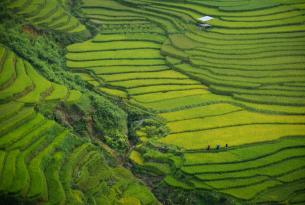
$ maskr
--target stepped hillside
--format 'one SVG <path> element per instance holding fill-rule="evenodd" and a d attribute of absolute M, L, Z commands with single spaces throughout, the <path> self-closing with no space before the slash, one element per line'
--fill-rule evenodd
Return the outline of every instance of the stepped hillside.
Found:
<path fill-rule="evenodd" d="M 6 0 L 6 7 L 15 13 L 23 18 L 29 23 L 34 26 L 41 29 L 53 30 L 67 33 L 71 34 L 78 33 L 86 33 L 86 28 L 78 19 L 71 15 L 68 9 L 68 1 L 64 0 L 63 1 L 55 0 L 18 0 L 14 1 Z"/>
<path fill-rule="evenodd" d="M 262 1 L 190 1 L 126 0 L 122 1 L 108 0 L 83 0 L 82 9 L 83 17 L 99 26 L 99 32 L 93 39 L 67 46 L 67 66 L 95 87 L 95 89 L 107 95 L 127 100 L 134 105 L 145 108 L 162 118 L 169 130 L 168 134 L 160 137 L 151 133 L 152 126 L 148 123 L 136 131 L 139 141 L 129 157 L 136 167 L 162 177 L 168 185 L 188 190 L 198 190 L 209 191 L 226 196 L 238 202 L 303 204 L 305 200 L 304 196 L 305 138 L 305 104 L 304 85 L 305 79 L 304 26 L 305 3 L 299 0 L 289 1 L 284 0 Z M 205 29 L 198 18 L 212 15 L 212 20 L 208 21 L 209 28 Z"/>
<path fill-rule="evenodd" d="M 0 183 L 1 195 L 11 195 L 23 200 L 33 203 L 46 204 L 145 204 L 158 204 L 155 198 L 143 184 L 136 180 L 130 172 L 111 159 L 96 145 L 89 140 L 76 135 L 53 120 L 49 120 L 35 110 L 35 105 L 51 102 L 64 102 L 69 104 L 81 100 L 82 96 L 81 92 L 69 89 L 62 85 L 51 82 L 38 73 L 29 62 L 16 55 L 12 50 L 1 45 L 0 50 L 1 54 L 0 79 Z M 3 201 L 0 203 L 9 203 Z"/>
<path fill-rule="evenodd" d="M 186 205 L 219 204 L 223 205 L 256 204 L 286 204 L 301 205 L 305 203 L 305 6 L 304 0 L 182 0 L 162 0 L 4 0 L 0 5 L 0 61 L 0 203 L 35 204 L 158 205 Z"/>

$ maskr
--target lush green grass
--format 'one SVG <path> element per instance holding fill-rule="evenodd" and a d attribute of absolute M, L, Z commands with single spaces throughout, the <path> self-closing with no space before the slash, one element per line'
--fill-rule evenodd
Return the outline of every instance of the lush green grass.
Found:
<path fill-rule="evenodd" d="M 18 100 L 19 101 L 27 103 L 32 102 L 39 102 L 43 96 L 43 95 L 47 95 L 47 93 L 51 88 L 51 83 L 36 72 L 32 66 L 28 63 L 25 63 L 25 64 L 29 78 L 30 78 L 34 85 L 34 90 Z"/>
<path fill-rule="evenodd" d="M 141 59 L 124 59 L 120 60 L 116 59 L 111 60 L 107 59 L 108 60 L 102 60 L 84 61 L 67 61 L 67 66 L 71 68 L 85 68 L 90 67 L 109 66 L 125 66 L 125 65 L 129 66 L 133 65 L 138 66 L 143 66 L 158 65 L 162 65 L 164 64 L 164 60 L 162 58 L 158 59 L 159 58 L 153 59 L 143 59 L 139 58 Z"/>
<path fill-rule="evenodd" d="M 0 106 L 0 111 L 1 115 L 0 117 L 0 121 L 4 120 L 8 117 L 11 116 L 17 112 L 22 108 L 24 104 L 19 102 L 8 102 L 10 103 L 2 104 Z"/>
<path fill-rule="evenodd" d="M 207 181 L 205 182 L 207 185 L 212 187 L 216 189 L 222 190 L 233 189 L 233 188 L 246 186 L 246 187 L 252 184 L 258 184 L 268 180 L 268 177 L 264 176 L 255 176 L 255 177 L 243 179 L 238 179 L 238 178 L 233 180 L 227 179 L 220 180 L 214 181 Z"/>
<path fill-rule="evenodd" d="M 155 202 L 154 197 L 148 190 L 149 189 L 144 186 L 136 183 L 130 183 L 126 190 L 124 192 L 123 196 L 126 197 L 133 197 L 138 199 L 141 203 L 142 204 L 146 205 L 151 204 L 159 204 Z M 131 174 L 128 171 L 124 170 L 117 168 L 119 169 L 117 169 L 120 174 L 125 177 L 125 179 L 129 177 L 130 178 L 132 179 L 133 178 Z M 127 171 L 127 175 L 126 173 Z M 122 174 L 123 172 L 123 175 Z"/>
<path fill-rule="evenodd" d="M 210 145 L 214 147 L 219 144 L 223 146 L 226 144 L 230 144 L 230 146 L 236 146 L 240 145 L 274 140 L 287 136 L 302 136 L 304 132 L 305 125 L 282 124 L 278 124 L 257 124 L 220 128 L 201 131 L 186 132 L 184 133 L 171 134 L 166 137 L 159 140 L 161 142 L 168 144 L 172 144 L 181 147 L 185 149 L 205 149 Z"/>
<path fill-rule="evenodd" d="M 286 160 L 290 158 L 296 158 L 304 155 L 305 151 L 304 152 L 305 148 L 291 148 L 293 149 L 288 149 L 280 151 L 269 156 L 267 156 L 257 159 L 249 161 L 243 161 L 239 163 L 232 163 L 207 165 L 195 165 L 189 166 L 182 168 L 184 172 L 193 173 L 214 173 L 221 172 L 219 173 L 233 172 L 245 170 L 256 169 L 273 163 L 277 163 Z"/>
<path fill-rule="evenodd" d="M 219 27 L 234 28 L 250 28 L 257 27 L 255 28 L 266 27 L 270 27 L 279 26 L 287 24 L 298 24 L 302 23 L 304 19 L 299 16 L 295 16 L 297 17 L 292 17 L 285 19 L 286 18 L 282 18 L 278 20 L 274 19 L 272 21 L 268 21 L 250 22 L 245 22 L 241 19 L 238 20 L 240 21 L 232 21 L 234 22 L 229 21 L 225 21 L 216 19 L 212 21 L 211 20 L 212 25 Z"/>
<path fill-rule="evenodd" d="M 145 94 L 162 92 L 175 91 L 179 91 L 197 89 L 206 89 L 206 87 L 202 85 L 159 85 L 156 86 L 142 87 L 130 89 L 128 91 L 129 94 L 134 95 L 141 95 Z"/>
<path fill-rule="evenodd" d="M 153 41 L 157 43 L 162 43 L 166 40 L 166 36 L 159 35 L 146 33 L 138 33 L 136 36 L 132 34 L 128 34 L 128 33 L 126 34 L 100 34 L 96 35 L 92 41 L 95 42 L 102 42 L 113 41 L 130 40 L 134 40 L 141 41 L 139 40 L 146 41 Z"/>
<path fill-rule="evenodd" d="M 119 81 L 124 81 L 136 79 L 163 79 L 161 78 L 170 79 L 188 79 L 187 76 L 184 75 L 170 70 L 165 70 L 167 71 L 153 72 L 146 72 L 119 74 L 101 75 L 102 78 L 107 81 L 114 81 L 112 82 Z"/>
<path fill-rule="evenodd" d="M 302 137 L 296 137 L 294 138 L 290 137 L 288 138 L 284 138 L 267 143 L 260 143 L 249 146 L 240 147 L 236 149 L 231 149 L 223 150 L 220 152 L 188 152 L 184 153 L 185 165 L 191 165 L 195 164 L 210 165 L 217 164 L 234 163 L 255 160 L 260 158 L 266 156 L 276 153 L 281 150 L 302 146 L 305 139 Z"/>
<path fill-rule="evenodd" d="M 266 189 L 271 188 L 277 185 L 281 185 L 279 184 L 281 183 L 275 180 L 270 180 L 262 183 L 257 184 L 248 186 L 248 187 L 237 188 L 233 188 L 220 191 L 223 193 L 228 194 L 241 199 L 251 200 L 252 199 L 258 194 L 262 191 Z"/>
<path fill-rule="evenodd" d="M 5 178 L 5 180 L 1 180 L 0 186 L 0 190 L 3 191 L 8 190 L 11 185 L 12 185 L 14 176 L 15 176 L 16 170 L 16 159 L 19 154 L 20 154 L 19 150 L 15 150 L 10 152 L 9 152 L 6 157 L 5 163 L 3 167 L 2 175 L 1 177 Z"/>
<path fill-rule="evenodd" d="M 29 190 L 28 195 L 30 197 L 35 197 L 40 196 L 38 197 L 47 200 L 48 196 L 47 183 L 45 175 L 42 169 L 43 169 L 42 165 L 42 161 L 46 156 L 51 154 L 56 146 L 57 146 L 67 137 L 67 133 L 65 132 L 59 135 L 59 136 L 55 138 L 55 140 L 44 149 L 38 155 L 34 157 L 29 165 L 29 169 L 31 180 L 31 186 Z"/>
<path fill-rule="evenodd" d="M 202 118 L 183 120 L 176 122 L 172 122 L 168 123 L 168 127 L 171 129 L 172 133 L 180 133 L 194 131 L 213 129 L 218 128 L 242 125 L 253 124 L 293 124 L 304 123 L 305 117 L 303 116 L 271 115 L 262 114 L 245 111 L 240 111 L 238 112 L 230 113 L 218 116 L 214 116 Z"/>
<path fill-rule="evenodd" d="M 36 115 L 33 108 L 24 108 L 13 116 L 8 120 L 1 121 L 0 125 L 1 125 L 0 131 L 1 135 L 2 135 L 9 132 L 12 129 L 16 128 L 17 126 L 22 124 L 28 120 L 34 118 Z"/>
<path fill-rule="evenodd" d="M 131 152 L 130 160 L 139 167 L 159 175 L 168 175 L 163 179 L 169 185 L 185 189 L 203 189 L 245 200 L 255 201 L 257 196 L 262 202 L 270 201 L 281 202 L 289 199 L 297 190 L 283 188 L 287 184 L 301 179 L 304 162 L 303 140 L 305 127 L 304 108 L 304 53 L 303 16 L 305 9 L 302 1 L 297 0 L 291 1 L 282 0 L 275 2 L 261 1 L 200 1 L 177 2 L 144 0 L 138 1 L 130 0 L 126 3 L 113 0 L 108 0 L 102 3 L 98 0 L 85 0 L 82 9 L 87 19 L 93 23 L 105 23 L 99 34 L 90 40 L 68 46 L 67 66 L 77 72 L 82 69 L 91 72 L 91 76 L 82 76 L 89 83 L 96 77 L 107 85 L 99 88 L 103 93 L 124 98 L 132 103 L 154 111 L 163 118 L 169 131 L 165 136 L 148 138 L 142 137 L 150 135 L 141 131 L 154 132 L 153 128 L 140 129 L 138 146 Z M 141 28 L 132 29 L 131 23 L 125 28 L 118 24 L 131 21 L 135 24 L 144 20 L 164 31 L 164 35 L 158 35 Z M 196 19 L 206 15 L 214 16 L 214 19 L 208 22 L 213 27 L 207 31 L 198 28 L 195 23 L 203 23 Z M 184 154 L 179 154 L 172 150 L 181 149 Z M 217 144 L 221 145 L 221 150 L 214 150 Z M 223 148 L 225 144 L 229 145 L 228 149 Z M 300 138 L 288 138 L 296 135 Z M 162 151 L 162 157 L 156 152 Z M 211 144 L 211 151 L 206 149 Z M 273 195 L 267 198 L 268 192 Z"/>
<path fill-rule="evenodd" d="M 217 86 L 213 85 L 209 88 L 213 91 L 217 93 L 225 94 L 229 94 L 232 92 L 239 94 L 244 94 L 253 95 L 253 99 L 255 97 L 264 99 L 264 95 L 281 96 L 287 97 L 291 97 L 292 100 L 294 96 L 295 97 L 303 97 L 304 95 L 304 91 L 295 89 L 296 90 L 290 89 L 288 87 L 288 89 L 283 86 L 282 85 L 282 89 L 274 89 L 267 87 L 267 89 L 264 89 L 263 87 L 260 89 L 252 89 L 254 90 L 235 88 L 227 88 L 223 86 Z"/>
<path fill-rule="evenodd" d="M 121 204 L 130 205 L 141 205 L 141 203 L 138 199 L 130 197 L 125 197 L 121 199 L 120 202 Z"/>
<path fill-rule="evenodd" d="M 305 178 L 304 173 L 304 169 L 300 169 L 296 170 L 287 174 L 283 175 L 277 178 L 280 180 L 286 182 L 291 182 L 296 181 L 300 179 L 304 179 Z"/>
<path fill-rule="evenodd" d="M 134 150 L 130 153 L 129 159 L 130 157 L 130 159 L 134 164 L 142 166 L 144 162 L 143 161 L 141 154 L 141 153 L 138 152 Z"/>
<path fill-rule="evenodd" d="M 9 51 L 6 58 L 3 63 L 2 68 L 0 79 L 0 84 L 1 88 L 6 87 L 10 82 L 11 81 L 16 77 L 15 69 L 15 65 L 14 61 L 15 59 L 15 55 L 10 51 Z"/>
<path fill-rule="evenodd" d="M 234 98 L 250 102 L 266 104 L 285 105 L 299 106 L 303 106 L 305 105 L 305 101 L 304 97 L 292 97 L 280 96 L 264 95 L 258 96 L 239 94 L 234 94 Z"/>
<path fill-rule="evenodd" d="M 263 197 L 259 197 L 261 201 L 268 201 L 272 199 L 272 201 L 282 201 L 286 197 L 297 189 L 295 184 L 290 189 L 286 189 L 285 186 L 279 186 L 271 189 L 265 193 L 261 191 L 268 190 L 270 187 L 270 182 L 274 187 L 276 184 L 280 185 L 280 181 L 276 181 L 273 176 L 281 176 L 288 172 L 293 168 L 299 169 L 297 168 L 301 166 L 304 159 L 304 157 L 294 159 L 281 161 L 281 163 L 271 163 L 270 165 L 262 167 L 263 168 L 257 167 L 257 168 L 244 171 L 235 171 L 230 173 L 208 174 L 203 174 L 198 176 L 203 180 L 206 180 L 206 183 L 210 186 L 214 187 L 221 190 L 221 192 L 228 193 L 238 198 L 249 199 L 253 198 L 255 195 L 259 195 L 261 192 Z M 270 180 L 261 178 L 261 183 L 259 179 L 260 173 L 264 176 L 271 176 Z M 243 183 L 241 182 L 248 180 L 250 183 Z M 227 188 L 221 188 L 225 184 Z M 232 188 L 228 188 L 231 186 Z M 237 188 L 233 188 L 235 186 Z"/>
<path fill-rule="evenodd" d="M 230 45 L 234 48 L 238 48 L 240 46 L 245 46 L 242 48 L 263 48 L 267 50 L 272 50 L 277 49 L 266 46 L 268 45 L 274 45 L 276 48 L 276 45 L 289 45 L 285 43 L 291 42 L 289 43 L 299 42 L 303 44 L 302 39 L 305 37 L 301 33 L 291 32 L 284 33 L 262 34 L 255 34 L 240 35 L 242 34 L 231 35 L 217 34 L 219 33 L 204 32 L 192 31 L 186 33 L 185 36 L 176 36 L 180 38 L 177 38 L 175 42 L 172 39 L 172 43 L 179 48 L 176 44 L 178 43 L 181 38 L 188 41 L 193 44 L 193 49 L 197 44 L 197 49 L 204 49 L 198 45 L 206 44 L 207 48 L 217 50 L 217 48 L 223 48 L 224 52 L 229 49 L 228 45 Z M 246 53 L 250 52 L 245 50 L 242 52 Z M 231 52 L 233 52 L 235 49 L 231 49 Z"/>
<path fill-rule="evenodd" d="M 77 52 L 96 51 L 115 50 L 124 49 L 128 48 L 129 49 L 141 49 L 139 48 L 146 49 L 156 49 L 160 48 L 160 44 L 157 44 L 153 42 L 147 42 L 131 40 L 125 41 L 127 40 L 122 41 L 106 42 L 96 43 L 89 40 L 82 43 L 78 43 L 70 45 L 67 48 L 69 52 Z"/>
<path fill-rule="evenodd" d="M 145 59 L 154 58 L 160 58 L 160 53 L 158 49 L 136 49 L 132 50 L 125 50 L 105 51 L 102 52 L 98 51 L 87 52 L 69 53 L 65 56 L 68 60 L 83 61 L 95 60 L 110 59 L 114 59 L 122 57 L 123 58 L 131 59 L 131 60 L 135 58 L 147 58 Z"/>
<path fill-rule="evenodd" d="M 72 176 L 73 170 L 74 169 L 76 165 L 78 160 L 81 160 L 81 156 L 82 157 L 86 155 L 88 150 L 87 150 L 90 146 L 90 144 L 89 143 L 85 143 L 83 144 L 72 151 L 68 157 L 66 162 L 62 169 L 61 175 L 60 176 L 62 180 L 62 183 L 64 187 L 66 194 L 67 200 L 73 202 L 77 204 L 81 204 L 82 200 L 80 198 L 79 200 L 77 199 L 78 197 L 73 194 L 72 190 L 73 190 L 70 186 L 70 182 L 73 180 Z"/>
<path fill-rule="evenodd" d="M 11 144 L 21 139 L 24 135 L 32 132 L 35 128 L 39 127 L 44 120 L 43 116 L 39 114 L 33 118 L 28 120 L 28 122 L 24 124 L 21 124 L 21 125 L 5 135 L 3 135 L 0 139 L 0 147 L 5 148 L 3 149 L 8 148 L 7 144 Z"/>
<path fill-rule="evenodd" d="M 6 100 L 10 99 L 17 98 L 20 96 L 22 96 L 31 90 L 33 86 L 32 83 L 32 82 L 28 76 L 27 77 L 26 71 L 24 66 L 24 62 L 19 58 L 17 59 L 16 68 L 16 80 L 8 87 L 0 92 L 0 100 Z"/>
<path fill-rule="evenodd" d="M 247 34 L 266 33 L 270 33 L 293 32 L 304 32 L 305 28 L 305 26 L 303 25 L 289 25 L 287 26 L 283 26 L 275 27 L 265 28 L 247 29 L 249 30 L 243 29 L 225 30 L 221 28 L 217 28 L 213 29 L 214 32 L 228 34 L 240 34 L 244 33 Z"/>
<path fill-rule="evenodd" d="M 1 95 L 8 103 L 0 103 L 0 189 L 2 194 L 11 194 L 19 198 L 30 200 L 34 203 L 49 204 L 93 204 L 104 198 L 115 203 L 130 196 L 136 202 L 147 205 L 154 205 L 159 203 L 146 187 L 134 178 L 131 173 L 126 175 L 126 169 L 118 166 L 107 161 L 115 162 L 111 155 L 105 160 L 103 151 L 84 138 L 61 126 L 55 120 L 48 120 L 42 115 L 36 112 L 41 110 L 34 108 L 34 104 L 50 103 L 50 106 L 64 100 L 66 104 L 78 102 L 83 99 L 81 91 L 69 89 L 63 85 L 49 81 L 28 62 L 7 49 L 9 54 L 6 59 L 12 58 L 10 64 L 14 67 L 7 67 L 8 63 L 4 63 L 6 70 L 1 70 L 1 80 L 4 73 L 8 76 L 11 71 L 17 75 L 11 78 L 9 83 L 5 79 L 0 90 Z M 24 94 L 23 89 L 29 85 L 34 86 Z M 141 190 L 141 193 L 137 193 L 132 190 Z M 79 184 L 79 177 L 84 176 Z M 23 91 L 21 96 L 15 94 Z M 14 63 L 16 59 L 16 71 Z M 76 153 L 80 151 L 80 156 Z M 121 196 L 126 193 L 126 197 Z M 127 203 L 131 200 L 126 199 Z M 12 98 L 6 96 L 14 96 Z"/>
<path fill-rule="evenodd" d="M 64 100 L 68 94 L 68 90 L 67 87 L 63 86 L 58 84 L 52 83 L 52 92 L 44 99 L 47 100 Z"/>
<path fill-rule="evenodd" d="M 25 162 L 25 157 L 23 153 L 19 154 L 17 159 L 16 160 L 16 170 L 14 178 L 14 183 L 12 183 L 9 189 L 8 188 L 9 192 L 14 193 L 19 193 L 22 195 L 24 195 L 28 189 L 30 185 L 30 177 L 28 172 L 26 163 Z"/>
<path fill-rule="evenodd" d="M 170 45 L 164 44 L 163 45 L 161 49 L 161 54 L 167 56 L 165 55 L 177 58 L 184 60 L 188 60 L 188 55 L 184 52 Z"/>
<path fill-rule="evenodd" d="M 192 31 L 187 33 L 188 39 L 181 35 L 172 35 L 171 41 L 175 47 L 182 49 L 197 49 L 187 52 L 192 58 L 192 63 L 198 66 L 196 69 L 192 67 L 182 66 L 179 68 L 184 72 L 190 73 L 195 77 L 200 79 L 205 83 L 211 85 L 217 85 L 211 90 L 217 93 L 229 95 L 235 92 L 246 95 L 248 94 L 246 89 L 240 89 L 235 87 L 248 86 L 243 81 L 267 85 L 271 83 L 275 85 L 289 81 L 303 81 L 303 65 L 298 62 L 297 58 L 302 58 L 301 50 L 298 50 L 298 45 L 303 45 L 304 39 L 299 32 L 293 32 L 293 26 L 297 27 L 302 18 L 297 18 L 296 11 L 290 11 L 299 8 L 303 6 L 296 4 L 294 8 L 289 9 L 282 5 L 275 8 L 269 8 L 259 7 L 260 11 L 243 12 L 238 17 L 237 12 L 229 14 L 233 16 L 228 17 L 224 14 L 221 15 L 222 18 L 233 18 L 234 22 L 227 22 L 217 25 L 223 20 L 217 17 L 211 21 L 211 25 L 229 27 L 251 27 L 251 29 L 242 29 L 243 34 L 238 34 L 238 30 L 225 28 L 213 28 L 212 31 L 226 30 L 222 33 Z M 274 104 L 271 102 L 276 102 L 281 105 L 301 105 L 303 98 L 301 92 L 283 92 L 270 90 L 262 91 L 255 89 L 249 91 L 249 94 L 256 94 L 247 98 L 238 97 L 239 100 L 249 101 L 256 98 L 255 103 L 263 103 Z M 268 28 L 261 29 L 265 33 L 252 35 L 248 32 L 261 32 L 258 27 L 276 26 L 281 25 L 278 27 L 273 27 L 269 30 L 277 30 L 279 33 L 274 33 L 268 34 Z M 254 24 L 237 22 L 244 18 L 255 19 L 266 18 L 269 22 L 256 20 Z M 274 13 L 276 9 L 285 9 L 292 14 L 288 17 L 281 17 L 286 11 L 279 13 Z M 267 96 L 257 96 L 266 93 L 284 97 L 273 97 L 269 100 Z M 182 11 L 184 7 L 176 5 L 170 9 Z M 173 3 L 162 3 L 162 8 L 171 5 Z M 195 7 L 189 7 L 184 10 L 196 10 Z M 289 32 L 279 32 L 284 31 L 287 27 L 291 27 Z M 233 36 L 226 33 L 232 32 L 237 31 Z M 258 13 L 268 11 L 268 15 Z M 275 63 L 284 62 L 279 65 L 275 65 Z M 291 96 L 300 98 L 287 98 Z M 257 14 L 253 17 L 250 13 Z M 224 88 L 217 89 L 220 85 Z M 290 69 L 295 68 L 294 72 Z M 221 13 L 228 11 L 224 10 Z M 292 24 L 287 26 L 286 24 Z"/>
<path fill-rule="evenodd" d="M 0 174 L 2 174 L 5 161 L 6 153 L 7 152 L 1 151 L 0 152 Z"/>
<path fill-rule="evenodd" d="M 28 146 L 32 146 L 30 145 L 35 142 L 35 140 L 39 141 L 39 139 L 43 136 L 46 131 L 47 133 L 49 129 L 53 129 L 57 128 L 53 125 L 55 124 L 54 121 L 50 121 L 44 120 L 43 124 L 39 126 L 40 127 L 31 132 L 24 135 L 23 138 L 22 138 L 15 142 L 12 142 L 9 147 L 9 149 L 20 149 L 24 150 L 27 149 Z"/>
<path fill-rule="evenodd" d="M 292 201 L 294 201 L 295 195 L 299 194 L 297 193 L 302 193 L 304 189 L 304 180 L 299 180 L 291 183 L 287 183 L 285 186 L 278 186 L 264 192 L 259 195 L 256 200 L 259 202 L 262 201 L 286 201 L 290 199 Z M 295 201 L 299 201 L 304 202 L 304 196 L 301 195 L 301 197 Z"/>
<path fill-rule="evenodd" d="M 125 81 L 111 82 L 111 85 L 124 87 L 127 88 L 132 88 L 152 86 L 161 85 L 196 85 L 200 84 L 196 81 L 189 79 L 174 79 L 158 78 L 156 79 L 134 79 Z"/>
<path fill-rule="evenodd" d="M 138 95 L 133 97 L 133 99 L 141 103 L 148 103 L 166 100 L 169 99 L 180 97 L 193 96 L 197 95 L 206 94 L 207 92 L 207 90 L 203 89 L 192 89 L 194 90 L 178 91 L 167 91 L 159 92 L 148 94 Z"/>
<path fill-rule="evenodd" d="M 166 65 L 148 66 L 136 66 L 133 65 L 129 66 L 115 66 L 103 67 L 103 66 L 95 68 L 89 68 L 88 70 L 93 72 L 98 75 L 103 74 L 119 74 L 128 73 L 147 72 L 155 72 L 164 70 L 168 70 L 168 68 Z"/>
<path fill-rule="evenodd" d="M 183 97 L 179 97 L 156 102 L 149 103 L 148 102 L 146 106 L 159 111 L 160 112 L 165 112 L 176 111 L 194 107 L 198 107 L 198 106 L 224 102 L 229 99 L 223 98 L 225 97 L 215 95 L 208 93 L 206 93 L 206 94 L 194 96 Z M 196 81 L 190 81 L 194 84 L 196 84 Z M 192 83 L 187 83 L 190 84 Z"/>
<path fill-rule="evenodd" d="M 257 88 L 261 85 L 259 82 L 255 82 L 255 80 L 251 79 L 251 82 L 247 81 L 241 77 L 231 76 L 227 76 L 219 77 L 216 75 L 206 70 L 200 69 L 195 69 L 191 67 L 188 65 L 180 64 L 182 65 L 175 65 L 176 68 L 182 72 L 186 72 L 187 73 L 193 77 L 198 79 L 205 84 L 209 85 L 213 85 L 226 86 L 236 88 Z"/>
<path fill-rule="evenodd" d="M 76 90 L 69 90 L 69 93 L 67 99 L 66 97 L 66 101 L 70 103 L 79 101 L 82 95 L 82 93 Z"/>
<path fill-rule="evenodd" d="M 118 97 L 127 98 L 127 93 L 121 90 L 108 88 L 104 87 L 100 87 L 99 90 L 109 95 Z"/>
<path fill-rule="evenodd" d="M 279 176 L 284 175 L 288 172 L 290 172 L 303 167 L 304 160 L 304 156 L 299 156 L 301 157 L 298 157 L 286 160 L 280 161 L 277 163 L 268 164 L 267 166 L 259 167 L 255 169 L 243 170 L 237 170 L 232 172 L 224 173 L 210 173 L 195 175 L 199 178 L 203 180 L 214 180 L 226 178 L 230 178 L 234 180 L 233 178 L 251 177 L 252 176 L 258 175 L 261 173 L 266 176 L 275 177 Z"/>
<path fill-rule="evenodd" d="M 225 104 L 219 103 L 220 104 L 205 105 L 207 106 L 200 107 L 196 107 L 179 111 L 162 113 L 161 116 L 170 122 L 173 121 L 178 121 L 190 119 L 203 118 L 214 116 L 221 115 L 232 112 L 241 110 L 241 108 L 229 104 Z"/>
<path fill-rule="evenodd" d="M 261 58 L 291 56 L 295 55 L 298 56 L 304 55 L 304 51 L 300 49 L 288 49 L 284 50 L 276 49 L 271 50 L 259 48 L 253 49 L 249 49 L 246 51 L 250 53 L 247 53 L 243 53 L 243 55 L 239 55 L 237 54 L 242 54 L 241 50 L 236 49 L 228 50 L 214 49 L 210 49 L 210 52 L 206 52 L 209 50 L 207 48 L 203 49 L 197 48 L 199 49 L 194 49 L 187 51 L 186 52 L 186 53 L 195 57 L 199 57 L 209 59 L 211 60 L 219 58 L 222 61 L 230 59 L 237 61 L 243 64 L 245 60 L 249 60 L 255 58 L 261 60 Z M 240 72 L 244 71 L 245 73 L 245 70 L 240 69 Z M 263 72 L 257 72 L 259 73 L 255 73 L 255 74 L 259 74 Z M 300 39 L 300 41 L 305 40 L 305 39 Z M 297 71 L 302 73 L 302 70 Z M 250 51 L 252 50 L 253 51 L 251 54 Z M 251 64 L 255 64 L 257 62 L 253 63 Z M 269 71 L 264 71 L 267 72 Z"/>
<path fill-rule="evenodd" d="M 48 196 L 50 200 L 49 201 L 50 203 L 59 204 L 64 204 L 66 199 L 64 190 L 59 177 L 59 171 L 65 155 L 63 152 L 56 152 L 53 157 L 52 164 L 48 168 L 46 171 L 46 172 L 48 179 Z"/>
<path fill-rule="evenodd" d="M 7 7 L 13 10 L 16 14 L 21 16 L 34 25 L 38 26 L 40 28 L 49 29 L 53 29 L 57 31 L 62 31 L 70 33 L 86 32 L 86 28 L 79 22 L 77 18 L 68 13 L 66 9 L 60 2 L 54 1 L 45 1 L 39 0 L 27 1 L 19 0 L 21 1 L 8 2 Z M 72 27 L 71 28 L 71 24 L 76 26 Z"/>
<path fill-rule="evenodd" d="M 0 61 L 2 65 L 3 61 L 3 58 L 4 60 L 7 50 L 3 47 L 1 45 L 0 50 L 0 57 L 1 61 Z M 0 68 L 1 71 L 3 69 L 1 68 Z"/>

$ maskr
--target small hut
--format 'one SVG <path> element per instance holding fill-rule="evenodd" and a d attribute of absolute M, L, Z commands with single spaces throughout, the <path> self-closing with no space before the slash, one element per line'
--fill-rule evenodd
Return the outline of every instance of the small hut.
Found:
<path fill-rule="evenodd" d="M 197 25 L 200 30 L 209 30 L 211 27 L 211 25 L 207 23 L 209 21 L 215 18 L 212 17 L 210 16 L 204 16 L 200 18 L 197 19 L 202 22 L 204 23 L 198 23 Z"/>
<path fill-rule="evenodd" d="M 201 30 L 207 30 L 211 28 L 211 25 L 209 24 L 198 24 L 198 26 L 200 29 Z"/>

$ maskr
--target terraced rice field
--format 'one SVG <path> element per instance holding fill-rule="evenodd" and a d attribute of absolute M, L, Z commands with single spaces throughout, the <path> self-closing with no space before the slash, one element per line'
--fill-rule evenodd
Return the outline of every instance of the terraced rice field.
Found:
<path fill-rule="evenodd" d="M 155 113 L 165 121 L 169 131 L 168 135 L 160 138 L 143 135 L 139 136 L 139 143 L 129 156 L 135 165 L 158 175 L 164 176 L 164 181 L 172 186 L 187 189 L 199 189 L 216 192 L 244 202 L 301 204 L 305 202 L 304 190 L 305 144 L 305 56 L 304 49 L 305 45 L 304 26 L 305 5 L 303 0 L 241 1 L 200 1 L 192 0 L 181 2 L 150 0 L 127 0 L 123 1 L 107 0 L 83 0 L 82 9 L 88 20 L 100 25 L 100 33 L 90 40 L 68 46 L 67 65 L 72 71 L 77 73 L 98 91 L 110 96 L 122 99 Z M 199 26 L 199 18 L 206 15 L 214 17 L 209 23 L 211 28 L 206 30 Z"/>
<path fill-rule="evenodd" d="M 71 15 L 67 9 L 66 1 L 50 0 L 17 0 L 15 1 L 7 1 L 6 5 L 10 10 L 26 19 L 30 24 L 34 26 L 42 29 L 46 29 L 63 32 L 71 34 L 76 33 L 86 33 L 86 27 L 82 24 L 80 22 L 77 18 Z"/>
<path fill-rule="evenodd" d="M 42 76 L 33 68 L 31 64 L 19 57 L 9 49 L 4 47 L 5 46 L 0 45 L 1 53 L 2 51 L 1 61 L 0 94 L 0 103 L 7 103 L 13 101 L 29 104 L 36 104 L 42 101 L 59 100 L 78 100 L 81 95 L 78 91 L 74 90 L 70 90 L 66 87 L 49 81 Z"/>
<path fill-rule="evenodd" d="M 0 62 L 0 189 L 1 195 L 12 195 L 22 199 L 39 201 L 40 204 L 107 204 L 122 203 L 126 201 L 131 201 L 135 204 L 155 204 L 155 198 L 143 185 L 139 183 L 127 169 L 119 166 L 108 167 L 108 163 L 101 153 L 101 150 L 87 139 L 76 136 L 70 131 L 53 120 L 49 120 L 35 110 L 35 104 L 50 101 L 65 101 L 69 103 L 79 100 L 82 94 L 78 91 L 69 89 L 62 85 L 56 84 L 47 80 L 34 69 L 30 63 L 16 55 L 13 51 L 1 45 L 0 50 L 1 57 Z M 137 190 L 141 190 L 141 196 Z"/>

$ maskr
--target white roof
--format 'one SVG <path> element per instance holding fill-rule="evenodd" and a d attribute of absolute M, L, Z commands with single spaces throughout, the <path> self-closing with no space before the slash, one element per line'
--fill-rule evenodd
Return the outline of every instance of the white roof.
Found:
<path fill-rule="evenodd" d="M 204 16 L 200 18 L 197 19 L 202 21 L 206 22 L 204 21 L 208 21 L 214 18 L 210 16 Z"/>

